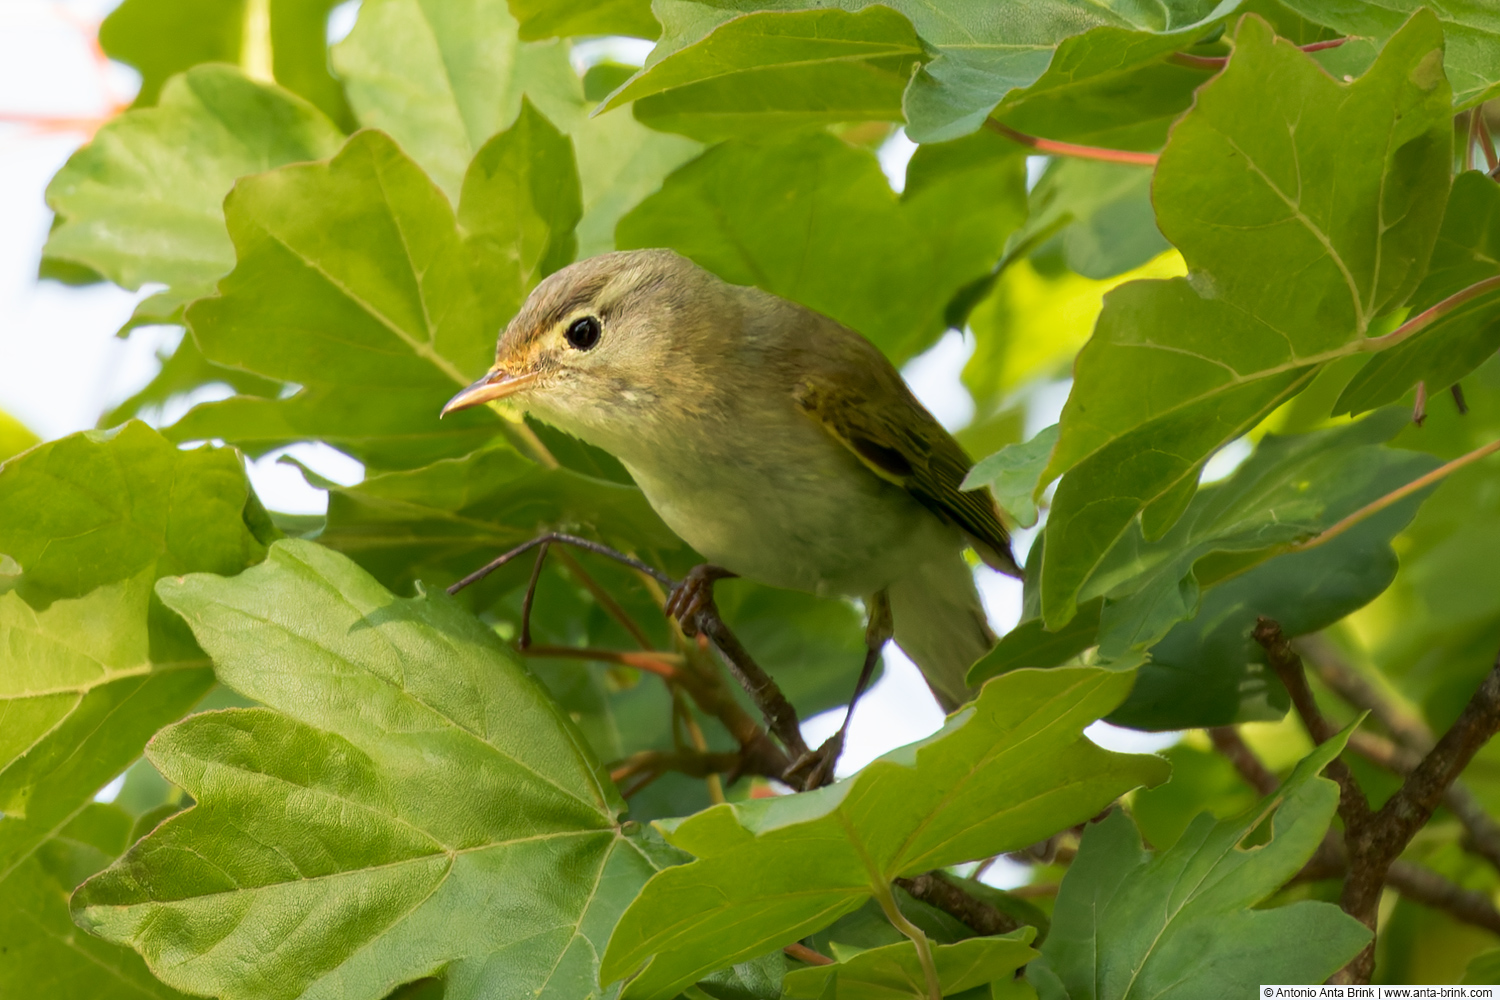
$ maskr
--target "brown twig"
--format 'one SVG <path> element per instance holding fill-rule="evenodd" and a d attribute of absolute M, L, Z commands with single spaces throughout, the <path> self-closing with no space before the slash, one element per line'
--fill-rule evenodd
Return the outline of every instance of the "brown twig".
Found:
<path fill-rule="evenodd" d="M 576 659 L 618 664 L 654 674 L 674 683 L 683 683 L 685 687 L 691 685 L 683 678 L 682 657 L 677 654 L 653 651 L 649 652 L 620 651 L 588 647 L 572 647 L 545 645 L 534 645 L 523 649 L 527 657 Z"/>
<path fill-rule="evenodd" d="M 1495 148 L 1493 138 L 1481 106 L 1474 109 L 1480 146 L 1485 158 L 1486 169 L 1493 172 L 1500 164 L 1500 157 Z"/>
<path fill-rule="evenodd" d="M 1291 546 L 1291 551 L 1304 551 L 1326 543 L 1373 515 L 1391 506 L 1410 495 L 1438 482 L 1453 472 L 1500 450 L 1500 438 L 1445 464 L 1364 506 L 1318 534 L 1304 541 Z M 1500 288 L 1500 277 L 1495 285 Z"/>
<path fill-rule="evenodd" d="M 1386 883 L 1409 899 L 1447 912 L 1462 921 L 1500 933 L 1500 913 L 1484 894 L 1465 889 L 1425 868 L 1398 859 L 1392 862 L 1386 876 Z M 1230 760 L 1246 781 L 1262 795 L 1269 794 L 1278 786 L 1276 779 L 1247 745 L 1233 727 L 1219 727 L 1208 731 L 1215 747 Z M 1347 873 L 1347 854 L 1337 835 L 1329 831 L 1319 848 L 1293 881 L 1314 881 L 1343 876 Z M 1350 747 L 1355 748 L 1369 736 L 1357 731 L 1351 735 Z"/>
<path fill-rule="evenodd" d="M 1348 859 L 1348 871 L 1339 903 L 1344 910 L 1374 931 L 1380 896 L 1393 863 L 1431 816 L 1447 790 L 1477 752 L 1500 728 L 1500 658 L 1456 721 L 1380 809 L 1372 813 L 1357 781 L 1342 760 L 1331 761 L 1326 771 L 1340 786 L 1340 814 L 1345 823 L 1344 846 Z M 1323 718 L 1308 687 L 1301 660 L 1275 621 L 1260 617 L 1252 633 L 1285 686 L 1314 741 L 1321 743 L 1333 735 L 1331 725 Z M 1374 967 L 1374 940 L 1334 978 L 1339 983 L 1367 983 Z"/>
<path fill-rule="evenodd" d="M 698 631 L 707 636 L 722 655 L 732 674 L 761 710 L 769 729 L 784 746 L 792 761 L 798 760 L 809 752 L 800 730 L 800 724 L 795 710 L 771 677 L 758 665 L 720 617 L 711 595 L 698 611 L 694 622 Z"/>
<path fill-rule="evenodd" d="M 1200 56 L 1182 52 L 1174 52 L 1168 57 L 1169 61 L 1182 65 L 1191 67 L 1218 70 L 1228 65 L 1229 56 Z M 1298 46 L 1301 51 L 1310 53 L 1339 47 L 1350 41 L 1352 37 L 1342 37 Z"/>
<path fill-rule="evenodd" d="M 1432 750 L 1436 740 L 1425 721 L 1387 696 L 1342 657 L 1333 643 L 1322 635 L 1301 637 L 1292 644 L 1313 667 L 1324 684 L 1354 707 L 1367 711 L 1396 739 L 1396 743 L 1368 733 L 1356 732 L 1351 737 L 1349 748 L 1383 767 L 1404 776 L 1412 773 L 1421 761 L 1422 755 Z M 1456 780 L 1444 791 L 1443 802 L 1465 828 L 1463 847 L 1484 858 L 1500 872 L 1500 827 L 1461 780 Z"/>
<path fill-rule="evenodd" d="M 1485 894 L 1464 888 L 1428 869 L 1416 864 L 1398 859 L 1391 863 L 1386 876 L 1386 884 L 1409 900 L 1446 912 L 1459 921 L 1500 933 L 1500 912 Z M 1295 878 L 1293 882 L 1306 882 L 1342 877 L 1347 874 L 1347 858 L 1342 844 L 1331 830 L 1314 856 Z"/>
<path fill-rule="evenodd" d="M 1455 382 L 1449 389 L 1457 410 L 1460 416 L 1466 416 L 1469 411 L 1461 384 Z"/>
<path fill-rule="evenodd" d="M 1215 749 L 1231 763 L 1248 784 L 1263 797 L 1273 793 L 1279 785 L 1278 779 L 1259 759 L 1247 745 L 1236 728 L 1231 726 L 1209 728 L 1208 734 Z"/>
<path fill-rule="evenodd" d="M 598 604 L 626 630 L 642 649 L 649 650 L 653 648 L 653 644 L 644 631 L 624 609 L 584 568 L 565 548 L 559 548 L 556 555 L 567 567 L 569 571 L 590 593 Z"/>
<path fill-rule="evenodd" d="M 625 663 L 659 674 L 683 686 L 703 711 L 720 719 L 740 746 L 747 770 L 770 775 L 769 767 L 778 766 L 777 777 L 807 752 L 796 713 L 773 680 L 759 667 L 721 618 L 710 593 L 701 603 L 694 618 L 695 628 L 713 641 L 737 679 L 761 709 L 771 729 L 787 750 L 776 747 L 711 672 L 677 669 L 664 662 L 665 653 L 633 654 L 588 649 L 586 658 Z M 618 561 L 671 590 L 677 584 L 666 574 L 644 562 L 600 543 L 561 532 L 549 532 L 514 548 L 447 588 L 451 595 L 480 580 L 531 549 L 561 542 Z M 562 647 L 545 647 L 541 654 L 533 647 L 528 654 L 581 656 L 583 652 Z M 641 659 L 633 664 L 624 658 L 639 655 Z"/>
<path fill-rule="evenodd" d="M 969 894 L 939 871 L 932 871 L 909 878 L 897 878 L 894 883 L 915 898 L 952 916 L 982 936 L 1003 934 L 1017 929 L 1023 925 L 1011 916 Z"/>
<path fill-rule="evenodd" d="M 1036 150 L 1041 153 L 1101 161 L 1150 166 L 1154 166 L 1159 157 L 1156 153 L 1117 150 L 1046 139 L 1019 132 L 992 118 L 987 118 L 984 123 L 985 127 L 1022 145 Z"/>
<path fill-rule="evenodd" d="M 800 943 L 794 943 L 784 947 L 783 951 L 787 956 L 810 965 L 821 966 L 836 964 L 834 959 L 824 955 L 807 946 Z"/>
<path fill-rule="evenodd" d="M 672 751 L 651 751 L 636 752 L 611 769 L 610 776 L 617 783 L 638 775 L 649 774 L 658 776 L 668 771 L 680 773 L 697 778 L 736 772 L 744 763 L 741 755 L 736 752 L 710 752 L 694 750 Z"/>
<path fill-rule="evenodd" d="M 1315 743 L 1320 744 L 1335 736 L 1338 730 L 1323 716 L 1307 683 L 1300 656 L 1293 650 L 1277 622 L 1260 616 L 1251 636 L 1265 649 L 1268 661 L 1286 689 L 1309 734 Z M 1340 787 L 1339 812 L 1347 827 L 1358 826 L 1369 817 L 1368 802 L 1355 776 L 1342 759 L 1336 758 L 1325 768 L 1326 772 Z"/>
<path fill-rule="evenodd" d="M 1418 428 L 1422 427 L 1426 420 L 1427 390 L 1425 381 L 1418 381 L 1416 385 L 1416 391 L 1413 406 L 1412 421 Z"/>
<path fill-rule="evenodd" d="M 1427 753 L 1435 743 L 1435 738 L 1425 721 L 1382 691 L 1339 653 L 1338 649 L 1326 636 L 1315 634 L 1300 637 L 1292 641 L 1292 646 L 1314 669 L 1322 683 L 1353 707 L 1367 712 L 1400 742 L 1419 753 Z"/>

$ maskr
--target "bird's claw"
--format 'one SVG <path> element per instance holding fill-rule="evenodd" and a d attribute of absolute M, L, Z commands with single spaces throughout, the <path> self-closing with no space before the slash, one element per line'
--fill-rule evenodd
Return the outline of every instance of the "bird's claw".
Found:
<path fill-rule="evenodd" d="M 691 637 L 697 634 L 696 620 L 700 612 L 712 606 L 714 598 L 713 587 L 717 580 L 733 577 L 738 575 L 720 567 L 709 564 L 701 564 L 693 568 L 683 580 L 671 591 L 664 606 L 664 613 L 678 621 L 684 634 Z"/>
<path fill-rule="evenodd" d="M 804 791 L 812 790 L 832 783 L 836 764 L 843 750 L 844 734 L 842 730 L 830 737 L 815 750 L 808 751 L 791 764 L 783 774 L 783 780 L 790 785 Z"/>

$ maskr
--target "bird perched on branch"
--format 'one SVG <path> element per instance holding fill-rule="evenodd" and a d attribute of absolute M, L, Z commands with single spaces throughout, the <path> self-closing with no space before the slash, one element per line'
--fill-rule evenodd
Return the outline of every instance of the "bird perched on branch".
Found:
<path fill-rule="evenodd" d="M 941 705 L 950 710 L 967 699 L 966 670 L 994 644 L 963 550 L 967 542 L 989 566 L 1019 577 L 996 506 L 987 492 L 958 489 L 971 464 L 961 447 L 918 402 L 884 355 L 861 335 L 818 313 L 755 288 L 731 285 L 670 250 L 607 253 L 563 268 L 540 283 L 499 339 L 495 366 L 446 404 L 445 413 L 506 397 L 535 417 L 618 457 L 668 526 L 725 573 L 700 566 L 684 589 L 710 587 L 713 577 L 738 574 L 769 585 L 821 594 L 864 598 L 871 613 L 865 678 L 893 625 L 895 642 L 917 663 Z M 674 595 L 676 609 L 683 612 L 695 599 L 691 592 Z"/>

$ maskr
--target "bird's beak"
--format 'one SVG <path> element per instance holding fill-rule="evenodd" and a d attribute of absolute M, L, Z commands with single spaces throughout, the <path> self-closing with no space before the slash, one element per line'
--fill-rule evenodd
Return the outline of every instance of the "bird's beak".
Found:
<path fill-rule="evenodd" d="M 453 396 L 443 407 L 440 416 L 509 396 L 524 389 L 538 379 L 538 373 L 532 372 L 514 375 L 496 367 Z"/>

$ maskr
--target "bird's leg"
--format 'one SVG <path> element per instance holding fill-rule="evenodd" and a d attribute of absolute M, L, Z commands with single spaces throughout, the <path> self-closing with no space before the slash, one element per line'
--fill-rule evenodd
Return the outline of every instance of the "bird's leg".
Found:
<path fill-rule="evenodd" d="M 673 588 L 664 606 L 665 614 L 678 620 L 684 634 L 693 638 L 698 632 L 697 618 L 700 612 L 712 606 L 714 601 L 713 588 L 717 580 L 736 577 L 735 573 L 721 567 L 710 564 L 700 564 L 692 569 L 679 585 Z"/>
<path fill-rule="evenodd" d="M 868 603 L 868 618 L 865 638 L 866 656 L 844 719 L 838 731 L 816 750 L 804 755 L 792 764 L 785 776 L 788 781 L 805 772 L 801 785 L 804 791 L 832 783 L 835 766 L 842 752 L 847 731 L 854 709 L 867 687 L 885 644 L 893 635 L 893 626 L 888 594 L 884 589 L 875 594 Z"/>

